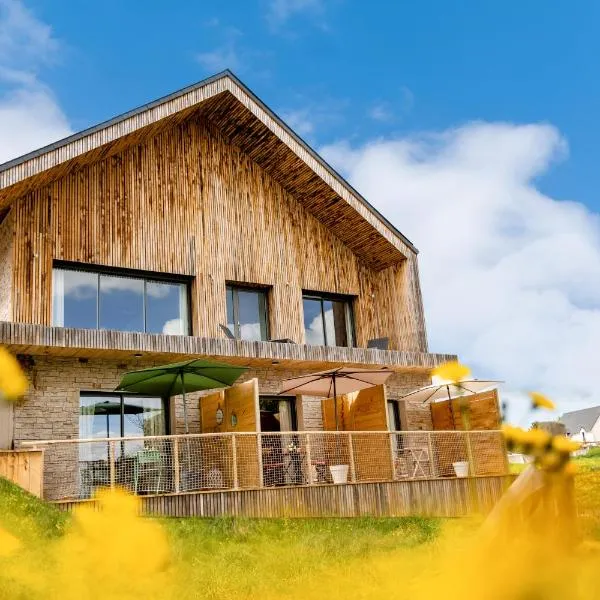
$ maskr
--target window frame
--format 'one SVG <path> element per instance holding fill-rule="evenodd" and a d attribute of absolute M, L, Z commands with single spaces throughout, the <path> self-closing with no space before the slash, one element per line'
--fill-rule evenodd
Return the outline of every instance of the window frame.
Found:
<path fill-rule="evenodd" d="M 95 275 L 97 280 L 96 313 L 96 327 L 92 330 L 103 331 L 109 331 L 109 329 L 100 328 L 100 308 L 101 304 L 100 275 L 131 278 L 143 281 L 143 311 L 142 315 L 144 331 L 131 331 L 131 333 L 149 333 L 155 335 L 173 335 L 151 332 L 147 332 L 147 283 L 165 283 L 185 286 L 185 296 L 186 308 L 184 333 L 175 335 L 192 335 L 192 318 L 191 304 L 192 296 L 191 285 L 194 277 L 177 274 L 132 269 L 87 263 L 82 263 L 70 261 L 54 260 L 52 266 L 52 296 L 54 296 L 54 270 L 73 271 Z M 51 315 L 55 309 L 52 305 Z M 66 327 L 57 325 L 52 326 Z"/>
<path fill-rule="evenodd" d="M 323 335 L 325 342 L 325 347 L 341 347 L 356 348 L 356 331 L 355 326 L 354 303 L 356 296 L 306 290 L 302 290 L 302 304 L 305 299 L 310 300 L 316 300 L 320 302 L 320 308 L 323 331 Z M 324 301 L 340 302 L 345 304 L 345 315 L 346 337 L 349 342 L 344 346 L 329 346 L 327 342 L 327 331 L 324 306 Z M 304 313 L 303 316 L 303 324 L 306 336 L 306 327 L 304 324 Z"/>
<path fill-rule="evenodd" d="M 270 314 L 269 305 L 269 297 L 270 287 L 230 281 L 226 281 L 225 290 L 226 312 L 227 314 L 227 305 L 229 292 L 232 291 L 233 313 L 233 323 L 234 329 L 232 332 L 236 340 L 242 340 L 241 335 L 241 329 L 239 321 L 239 291 L 261 294 L 263 298 L 263 308 L 260 307 L 261 303 L 259 299 L 259 324 L 264 326 L 265 337 L 259 341 L 269 341 L 270 337 L 270 327 L 269 318 Z"/>

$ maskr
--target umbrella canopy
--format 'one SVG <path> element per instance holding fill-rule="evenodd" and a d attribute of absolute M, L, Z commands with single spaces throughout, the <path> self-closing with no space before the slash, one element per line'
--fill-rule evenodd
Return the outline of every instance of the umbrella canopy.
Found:
<path fill-rule="evenodd" d="M 412 401 L 424 403 L 428 401 L 434 402 L 440 400 L 448 400 L 456 397 L 475 394 L 495 388 L 502 382 L 490 380 L 487 381 L 474 379 L 457 382 L 448 382 L 426 386 L 404 395 L 401 399 L 409 399 Z"/>
<path fill-rule="evenodd" d="M 93 416 L 98 415 L 110 415 L 121 414 L 121 402 L 112 402 L 107 400 L 101 402 L 81 407 L 80 414 Z M 138 405 L 128 403 L 124 403 L 123 408 L 123 414 L 138 414 L 160 410 L 155 408 L 145 407 Z"/>
<path fill-rule="evenodd" d="M 247 368 L 241 367 L 199 359 L 194 359 L 188 361 L 149 368 L 127 373 L 123 376 L 117 390 L 166 397 L 177 395 L 183 395 L 183 402 L 185 429 L 188 434 L 187 411 L 185 397 L 186 392 L 191 392 L 231 386 Z"/>
<path fill-rule="evenodd" d="M 337 395 L 351 393 L 375 386 L 384 384 L 393 371 L 384 368 L 377 370 L 349 368 L 338 367 L 334 369 L 291 378 L 284 381 L 279 395 L 292 392 L 300 394 L 328 397 L 333 396 L 336 425 L 336 431 L 338 427 L 337 406 Z"/>

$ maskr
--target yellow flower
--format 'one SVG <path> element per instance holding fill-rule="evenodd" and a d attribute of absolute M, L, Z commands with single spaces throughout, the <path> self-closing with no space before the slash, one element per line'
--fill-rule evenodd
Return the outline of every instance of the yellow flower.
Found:
<path fill-rule="evenodd" d="M 549 445 L 552 436 L 545 430 L 535 428 L 523 433 L 519 442 L 525 446 L 530 446 L 532 449 L 537 450 L 542 449 Z"/>
<path fill-rule="evenodd" d="M 28 382 L 21 369 L 19 364 L 13 355 L 8 352 L 5 348 L 0 347 L 0 396 L 9 401 L 15 401 L 24 395 L 28 387 Z"/>
<path fill-rule="evenodd" d="M 555 404 L 549 398 L 542 394 L 538 392 L 530 392 L 529 395 L 532 401 L 533 408 L 545 408 L 549 410 L 555 410 Z"/>
<path fill-rule="evenodd" d="M 431 374 L 432 376 L 436 376 L 446 381 L 458 382 L 466 379 L 471 376 L 471 371 L 467 366 L 463 365 L 457 361 L 451 361 L 443 364 L 433 370 Z"/>
<path fill-rule="evenodd" d="M 552 439 L 553 448 L 558 452 L 569 454 L 576 451 L 581 447 L 581 443 L 573 441 L 566 437 L 561 435 L 557 435 Z"/>
<path fill-rule="evenodd" d="M 543 453 L 536 459 L 538 466 L 547 471 L 556 471 L 562 467 L 565 462 L 565 457 L 559 453 L 551 450 Z"/>
<path fill-rule="evenodd" d="M 0 557 L 7 557 L 13 554 L 18 551 L 21 546 L 21 542 L 15 537 L 11 534 L 4 530 L 0 528 Z"/>

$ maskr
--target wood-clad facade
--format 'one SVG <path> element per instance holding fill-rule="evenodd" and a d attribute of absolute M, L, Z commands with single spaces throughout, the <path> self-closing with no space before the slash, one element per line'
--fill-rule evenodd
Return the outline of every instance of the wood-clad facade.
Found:
<path fill-rule="evenodd" d="M 286 189 L 203 118 L 192 118 L 116 155 L 81 168 L 14 201 L 12 208 L 13 235 L 12 320 L 18 322 L 51 325 L 52 267 L 56 260 L 188 276 L 191 282 L 192 334 L 201 337 L 220 337 L 219 323 L 225 323 L 225 282 L 240 282 L 269 287 L 269 327 L 273 338 L 289 338 L 299 343 L 305 343 L 302 316 L 302 290 L 310 290 L 353 296 L 357 346 L 364 347 L 369 339 L 389 336 L 391 349 L 426 352 L 425 330 L 415 260 L 406 259 L 397 251 L 397 264 L 378 270 L 366 264 Z"/>

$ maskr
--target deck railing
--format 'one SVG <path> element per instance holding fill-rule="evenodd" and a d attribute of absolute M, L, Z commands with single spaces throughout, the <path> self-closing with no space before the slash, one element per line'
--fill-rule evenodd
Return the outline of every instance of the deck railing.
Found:
<path fill-rule="evenodd" d="M 138 494 L 162 494 L 212 490 L 250 489 L 277 486 L 319 485 L 337 483 L 373 482 L 462 476 L 501 475 L 507 473 L 507 461 L 501 431 L 461 431 L 361 432 L 337 432 L 225 433 L 24 442 L 24 446 L 44 449 L 44 497 L 50 500 L 89 499 L 96 488 L 121 486 Z"/>

